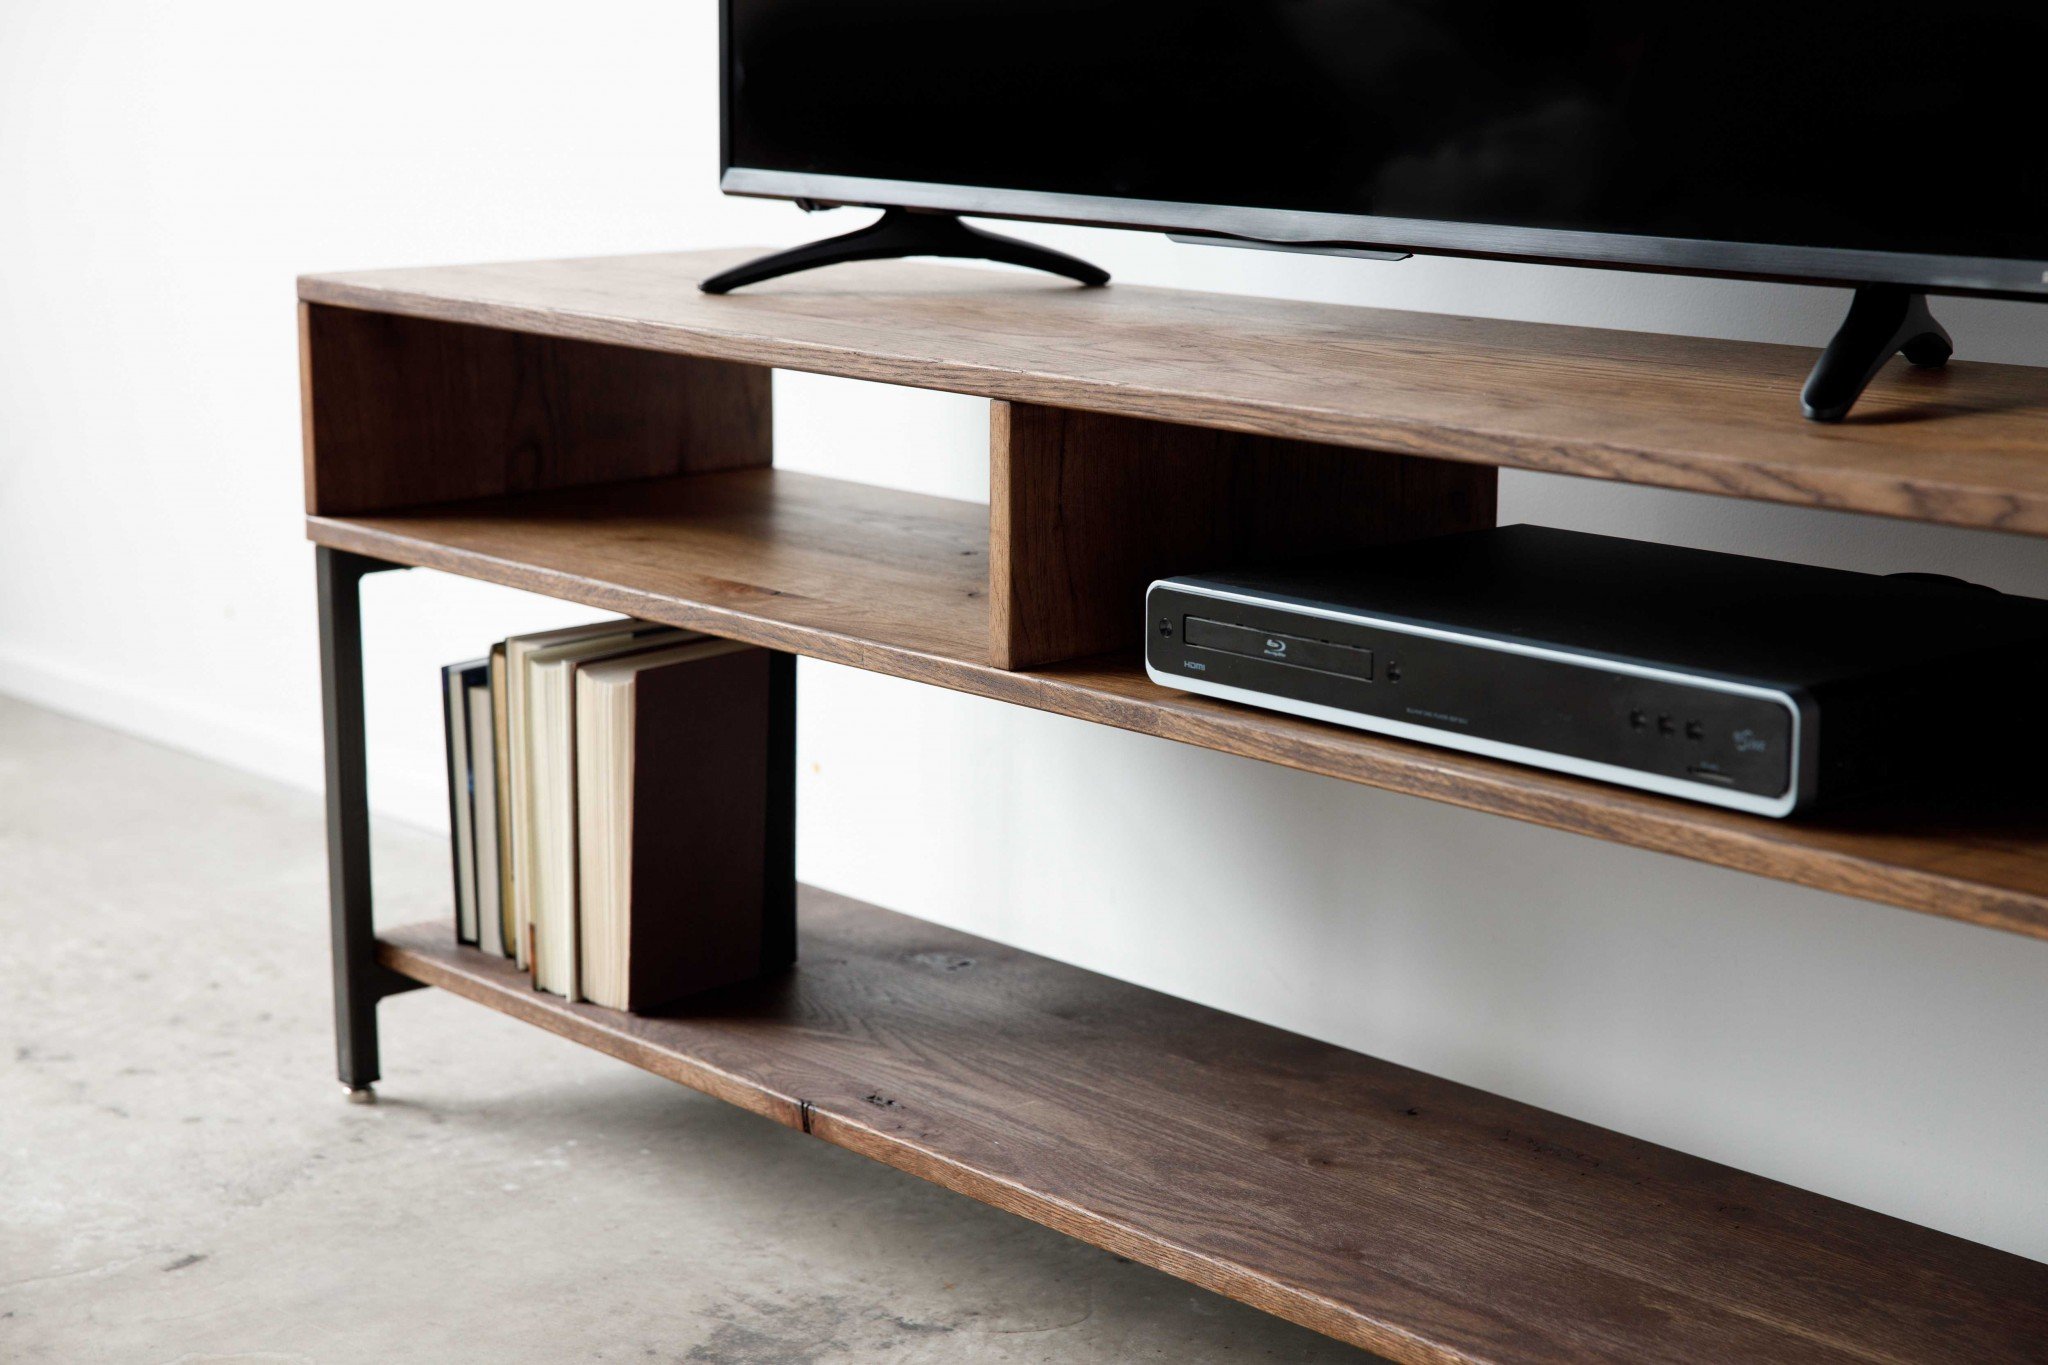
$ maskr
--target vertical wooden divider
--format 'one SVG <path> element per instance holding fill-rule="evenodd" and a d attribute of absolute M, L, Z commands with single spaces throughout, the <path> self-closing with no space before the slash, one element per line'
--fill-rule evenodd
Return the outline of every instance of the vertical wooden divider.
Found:
<path fill-rule="evenodd" d="M 768 466 L 772 448 L 769 368 L 328 305 L 300 304 L 307 512 L 319 515 L 357 515 L 433 503 L 683 473 Z"/>
<path fill-rule="evenodd" d="M 996 667 L 1018 670 L 1138 645 L 1144 587 L 1155 578 L 1237 564 L 1279 563 L 1370 545 L 1492 526 L 1496 515 L 1496 470 L 1488 467 L 996 400 L 991 410 L 990 659 Z"/>

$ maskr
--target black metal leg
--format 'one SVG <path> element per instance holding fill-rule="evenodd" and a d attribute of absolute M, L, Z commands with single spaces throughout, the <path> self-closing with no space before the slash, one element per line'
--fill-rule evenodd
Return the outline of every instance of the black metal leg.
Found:
<path fill-rule="evenodd" d="M 404 567 L 325 547 L 316 547 L 323 704 L 332 961 L 339 1077 L 354 1102 L 374 1101 L 373 1084 L 379 1077 L 376 1007 L 379 998 L 421 985 L 377 963 L 374 955 L 359 582 L 368 573 Z"/>

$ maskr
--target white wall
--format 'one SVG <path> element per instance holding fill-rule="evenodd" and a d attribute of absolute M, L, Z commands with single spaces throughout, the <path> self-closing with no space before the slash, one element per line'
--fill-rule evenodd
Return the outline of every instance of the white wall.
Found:
<path fill-rule="evenodd" d="M 304 270 L 794 241 L 858 223 L 715 194 L 714 9 L 697 4 L 116 4 L 101 0 L 13 0 L 0 7 L 0 688 L 308 786 L 319 780 L 310 550 L 301 542 L 293 276 Z M 809 663 L 802 674 L 802 870 L 807 879 L 2048 1260 L 2048 945 Z M 1843 302 L 1824 291 L 1471 263 L 1369 264 L 1183 248 L 1141 235 L 1023 228 L 1138 281 L 1494 315 L 1819 343 Z M 2041 543 L 1534 476 L 1506 477 L 1503 515 L 1868 569 L 1929 568 L 2048 596 L 2048 550 Z M 430 826 L 442 818 L 434 668 L 506 634 L 585 613 L 456 580 L 407 573 L 369 580 L 372 768 L 379 811 Z M 966 497 L 985 496 L 985 411 L 973 401 L 786 375 L 777 385 L 781 460 L 796 467 Z M 1965 357 L 2048 363 L 2048 312 L 1952 301 L 1941 306 Z M 1204 877 L 1166 880 L 1198 858 Z"/>

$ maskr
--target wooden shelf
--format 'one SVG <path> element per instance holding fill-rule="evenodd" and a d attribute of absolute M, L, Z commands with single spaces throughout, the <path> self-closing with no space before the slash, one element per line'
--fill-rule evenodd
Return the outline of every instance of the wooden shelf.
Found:
<path fill-rule="evenodd" d="M 1869 807 L 1822 819 L 1778 823 L 1191 696 L 1153 686 L 1124 645 L 1147 580 L 1212 564 L 1337 552 L 1493 524 L 1500 466 L 2048 536 L 2048 371 L 1968 363 L 1933 374 L 1892 366 L 1841 426 L 1802 423 L 1795 400 L 1811 351 L 1123 287 L 1083 291 L 1020 274 L 868 262 L 714 299 L 695 283 L 748 253 L 709 253 L 314 276 L 300 281 L 308 530 L 319 555 L 340 1078 L 359 1091 L 379 1078 L 376 1001 L 414 981 L 443 987 L 830 1141 L 1401 1361 L 2037 1360 L 2048 1337 L 2048 1268 L 1328 1046 L 818 892 L 805 892 L 795 972 L 694 1001 L 686 1015 L 639 1019 L 541 995 L 508 962 L 454 946 L 439 924 L 372 939 L 358 579 L 390 564 L 424 566 L 929 684 L 1999 929 L 2048 939 L 2048 806 Z M 771 369 L 778 366 L 992 398 L 988 508 L 773 470 Z M 794 733 L 794 697 L 783 686 L 777 724 Z M 770 859 L 786 912 L 790 874 Z"/>
<path fill-rule="evenodd" d="M 308 517 L 308 536 L 318 543 L 404 564 L 427 567 L 838 662 L 910 676 L 925 662 L 980 662 L 988 655 L 988 515 L 985 506 L 771 469 L 755 469 L 616 483 L 448 504 L 367 517 Z"/>
<path fill-rule="evenodd" d="M 1982 925 L 2048 938 L 2048 809 L 1871 806 L 1847 815 L 1791 823 L 1766 820 L 1177 693 L 1149 683 L 1134 654 L 1064 663 L 1029 672 L 1004 672 L 988 663 L 987 510 L 980 506 L 773 470 L 739 470 L 520 495 L 368 517 L 308 519 L 315 542 L 393 562 L 426 566 L 590 605 L 1265 761 Z"/>
<path fill-rule="evenodd" d="M 313 275 L 299 282 L 306 303 L 476 325 L 520 333 L 978 394 L 997 399 L 1385 451 L 2040 535 L 2048 533 L 2048 374 L 2038 368 L 1961 362 L 1934 373 L 1892 364 L 1842 425 L 1822 427 L 1799 419 L 1796 394 L 1815 354 L 1805 348 L 1487 320 L 1124 286 L 1085 291 L 1024 274 L 902 263 L 865 263 L 766 284 L 726 298 L 700 295 L 696 281 L 753 254 L 747 250 Z"/>
<path fill-rule="evenodd" d="M 832 895 L 803 891 L 799 964 L 786 978 L 704 996 L 673 1018 L 632 1017 L 538 993 L 506 960 L 455 946 L 442 923 L 395 930 L 377 945 L 384 965 L 830 1142 L 1401 1362 L 1994 1361 L 2036 1360 L 2048 1334 L 2048 1267 L 1468 1088 Z"/>

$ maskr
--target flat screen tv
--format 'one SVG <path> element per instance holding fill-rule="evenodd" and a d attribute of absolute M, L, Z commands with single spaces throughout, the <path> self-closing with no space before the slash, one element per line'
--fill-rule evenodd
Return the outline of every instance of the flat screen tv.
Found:
<path fill-rule="evenodd" d="M 892 209 L 876 227 L 706 282 L 721 289 L 831 260 L 902 254 L 989 255 L 1101 282 L 1092 266 L 960 226 L 957 214 L 1149 229 L 1252 246 L 1474 256 L 1860 286 L 1835 376 L 1848 398 L 1898 349 L 1920 364 L 1946 360 L 1947 340 L 1925 308 L 1925 292 L 2048 298 L 2048 0 L 1842 6 L 1724 0 L 1712 5 L 1392 0 L 722 0 L 723 189 L 819 204 Z"/>

